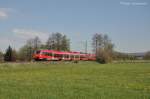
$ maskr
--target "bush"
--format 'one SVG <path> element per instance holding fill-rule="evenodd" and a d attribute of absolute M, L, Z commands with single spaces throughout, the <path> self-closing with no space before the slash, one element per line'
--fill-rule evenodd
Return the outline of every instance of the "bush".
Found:
<path fill-rule="evenodd" d="M 145 60 L 150 60 L 150 51 L 146 53 L 144 57 Z"/>
<path fill-rule="evenodd" d="M 17 52 L 10 47 L 12 46 L 9 46 L 4 55 L 4 61 L 13 62 L 11 61 L 16 61 L 17 57 Z"/>
<path fill-rule="evenodd" d="M 0 52 L 0 53 L 0 62 L 3 62 L 4 58 L 3 60 L 4 56 L 2 52 Z"/>
<path fill-rule="evenodd" d="M 98 54 L 96 59 L 97 61 L 98 62 L 104 64 L 112 62 L 112 56 L 111 52 L 103 50 L 100 50 Z"/>
<path fill-rule="evenodd" d="M 106 62 L 107 61 L 103 58 L 99 57 L 97 57 L 96 61 L 100 63 L 105 64 Z"/>

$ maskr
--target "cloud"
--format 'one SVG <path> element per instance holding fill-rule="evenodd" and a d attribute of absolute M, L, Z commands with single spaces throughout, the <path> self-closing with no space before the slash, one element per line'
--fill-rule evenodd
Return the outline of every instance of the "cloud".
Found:
<path fill-rule="evenodd" d="M 29 29 L 31 30 L 27 29 L 13 29 L 12 31 L 16 37 L 20 38 L 21 39 L 27 40 L 28 39 L 33 38 L 37 36 L 43 41 L 47 41 L 46 40 L 48 37 L 48 33 L 44 32 L 37 31 L 33 30 Z"/>
<path fill-rule="evenodd" d="M 19 44 L 12 39 L 13 38 L 5 37 L 0 37 L 0 51 L 3 51 L 3 53 L 6 49 L 6 47 L 7 49 L 10 44 L 14 49 L 15 47 L 14 43 L 15 44 Z"/>
<path fill-rule="evenodd" d="M 27 40 L 33 38 L 37 36 L 40 38 L 43 43 L 45 43 L 48 38 L 48 37 L 50 33 L 37 31 L 36 30 L 28 29 L 23 29 L 17 28 L 10 31 L 14 33 L 8 36 L 0 36 L 0 51 L 4 51 L 3 52 L 7 49 L 9 45 L 13 48 L 15 48 L 17 50 L 25 44 Z"/>
<path fill-rule="evenodd" d="M 0 19 L 4 19 L 8 17 L 8 13 L 4 11 L 0 10 Z"/>
<path fill-rule="evenodd" d="M 15 10 L 11 8 L 0 8 L 0 19 L 5 19 L 9 17 L 12 12 L 15 12 Z"/>

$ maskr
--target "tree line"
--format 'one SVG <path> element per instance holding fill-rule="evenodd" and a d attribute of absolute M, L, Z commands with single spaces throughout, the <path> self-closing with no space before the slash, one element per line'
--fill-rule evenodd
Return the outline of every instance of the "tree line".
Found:
<path fill-rule="evenodd" d="M 32 56 L 34 52 L 40 49 L 58 50 L 59 51 L 70 51 L 70 39 L 68 39 L 66 35 L 62 34 L 57 32 L 58 33 L 52 33 L 47 40 L 45 44 L 44 45 L 38 36 L 37 36 L 34 38 L 28 39 L 25 44 L 26 45 L 23 45 L 17 52 L 16 50 L 11 48 L 11 46 L 9 46 L 6 50 L 4 54 L 1 51 L 0 54 L 0 60 L 3 61 L 1 60 L 8 61 L 30 61 L 32 60 Z"/>
<path fill-rule="evenodd" d="M 46 49 L 62 51 L 70 51 L 70 39 L 65 35 L 58 32 L 57 33 L 53 33 L 50 35 L 49 36 L 45 44 L 44 45 L 38 36 L 34 37 L 36 38 L 29 39 L 27 40 L 25 45 L 23 45 L 17 52 L 16 50 L 11 48 L 11 46 L 10 46 L 6 49 L 5 53 L 0 52 L 0 61 L 30 61 L 32 60 L 32 56 L 34 52 L 40 49 Z M 108 36 L 109 35 L 97 33 L 93 35 L 92 39 L 92 43 L 93 53 L 95 53 L 96 57 L 96 61 L 100 63 L 108 63 L 113 61 L 114 60 L 133 60 L 137 58 L 134 56 L 121 53 L 118 52 L 114 50 L 114 45 L 111 40 Z M 150 52 L 147 52 L 144 57 L 144 59 L 150 59 Z"/>

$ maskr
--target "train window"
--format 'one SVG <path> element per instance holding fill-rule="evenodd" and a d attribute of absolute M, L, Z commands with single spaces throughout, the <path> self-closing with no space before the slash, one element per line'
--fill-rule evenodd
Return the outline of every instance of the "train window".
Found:
<path fill-rule="evenodd" d="M 69 58 L 69 55 L 65 55 L 66 58 Z"/>
<path fill-rule="evenodd" d="M 74 55 L 71 55 L 71 58 L 74 58 Z"/>
<path fill-rule="evenodd" d="M 42 52 L 43 55 L 48 56 L 53 56 L 53 54 L 51 53 L 46 52 Z"/>
<path fill-rule="evenodd" d="M 86 58 L 85 54 L 84 56 L 83 54 L 82 58 Z"/>
<path fill-rule="evenodd" d="M 62 57 L 62 55 L 60 54 L 55 54 L 54 57 Z"/>
<path fill-rule="evenodd" d="M 65 58 L 69 58 L 69 55 L 64 54 L 63 57 Z"/>
<path fill-rule="evenodd" d="M 38 54 L 42 51 L 38 50 L 40 51 L 36 51 L 36 54 Z"/>
<path fill-rule="evenodd" d="M 48 56 L 48 53 L 46 52 L 41 53 L 46 56 Z"/>
<path fill-rule="evenodd" d="M 49 53 L 48 56 L 53 56 L 52 53 Z"/>
<path fill-rule="evenodd" d="M 54 54 L 54 57 L 57 57 L 57 54 Z"/>

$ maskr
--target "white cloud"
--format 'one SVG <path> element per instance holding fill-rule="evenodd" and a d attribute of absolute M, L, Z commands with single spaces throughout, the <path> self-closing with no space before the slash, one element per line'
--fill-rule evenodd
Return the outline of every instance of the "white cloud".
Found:
<path fill-rule="evenodd" d="M 6 17 L 9 16 L 5 13 L 7 12 L 0 11 L 0 17 Z"/>
<path fill-rule="evenodd" d="M 0 37 L 0 51 L 3 51 L 3 53 L 6 49 L 6 47 L 7 49 L 10 44 L 14 49 L 15 45 L 14 47 L 15 41 L 10 38 L 6 37 Z"/>
<path fill-rule="evenodd" d="M 0 10 L 0 19 L 4 19 L 8 17 L 8 13 L 4 11 Z"/>
<path fill-rule="evenodd" d="M 4 51 L 3 52 L 7 49 L 9 45 L 13 48 L 15 48 L 17 50 L 25 44 L 27 40 L 33 38 L 37 36 L 40 38 L 43 43 L 48 39 L 49 33 L 37 31 L 29 29 L 14 29 L 12 30 L 13 34 L 10 36 L 11 35 L 7 36 L 0 36 L 0 51 Z"/>
<path fill-rule="evenodd" d="M 42 41 L 46 41 L 46 40 L 48 37 L 48 33 L 44 32 L 37 31 L 33 30 L 21 29 L 14 29 L 12 30 L 15 36 L 17 37 L 25 40 L 36 37 L 37 35 Z"/>
<path fill-rule="evenodd" d="M 7 49 L 9 45 L 13 48 L 16 48 L 14 49 L 19 50 L 19 48 L 20 48 L 25 44 L 28 39 L 31 39 L 36 37 L 37 36 L 38 36 L 43 44 L 45 44 L 45 43 L 47 40 L 50 34 L 49 32 L 45 32 L 31 29 L 23 28 L 15 28 L 13 29 L 9 32 L 13 34 L 8 35 L 8 34 L 4 36 L 0 36 L 0 50 L 4 51 L 3 52 Z"/>
<path fill-rule="evenodd" d="M 15 10 L 11 8 L 0 8 L 0 19 L 5 19 L 9 17 L 12 12 L 15 12 Z"/>

